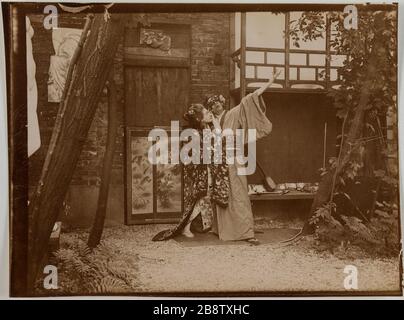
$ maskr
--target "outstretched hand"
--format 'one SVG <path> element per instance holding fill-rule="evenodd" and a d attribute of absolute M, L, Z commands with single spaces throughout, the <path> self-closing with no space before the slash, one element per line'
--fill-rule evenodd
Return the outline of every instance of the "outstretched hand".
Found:
<path fill-rule="evenodd" d="M 279 76 L 281 74 L 281 70 L 276 68 L 277 67 L 275 67 L 272 74 L 272 79 L 270 81 L 272 80 L 272 82 L 276 80 Z"/>
<path fill-rule="evenodd" d="M 266 91 L 265 90 L 271 86 L 273 82 L 278 78 L 281 73 L 281 70 L 276 68 L 274 68 L 272 75 L 272 76 L 267 83 L 260 88 L 256 90 L 256 92 L 258 95 L 262 95 L 261 94 Z"/>

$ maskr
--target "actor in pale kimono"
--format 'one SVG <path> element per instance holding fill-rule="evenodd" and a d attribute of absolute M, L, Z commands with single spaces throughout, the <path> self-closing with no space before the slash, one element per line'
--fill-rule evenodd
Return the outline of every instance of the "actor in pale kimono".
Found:
<path fill-rule="evenodd" d="M 239 175 L 237 169 L 243 166 L 236 161 L 234 165 L 230 164 L 228 166 L 230 187 L 227 207 L 216 206 L 213 217 L 212 230 L 222 240 L 245 240 L 253 244 L 259 244 L 254 233 L 254 223 L 251 205 L 248 193 L 247 175 Z M 273 82 L 279 74 L 275 71 L 272 79 L 266 84 L 252 93 L 242 98 L 241 103 L 235 107 L 227 111 L 224 108 L 224 97 L 216 95 L 212 96 L 205 102 L 205 106 L 212 111 L 216 118 L 221 124 L 222 130 L 231 129 L 236 133 L 236 129 L 256 129 L 256 139 L 262 138 L 268 135 L 272 129 L 272 124 L 266 116 L 266 107 L 263 99 L 261 95 Z"/>

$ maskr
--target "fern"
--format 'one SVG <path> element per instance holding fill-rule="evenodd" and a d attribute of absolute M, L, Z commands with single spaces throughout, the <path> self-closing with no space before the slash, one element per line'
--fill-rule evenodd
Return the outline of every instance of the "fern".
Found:
<path fill-rule="evenodd" d="M 111 245 L 102 242 L 100 245 L 93 249 L 89 248 L 85 242 L 79 239 L 75 239 L 72 241 L 67 241 L 68 248 L 61 248 L 55 252 L 55 256 L 61 269 L 65 272 L 67 277 L 70 281 L 78 284 L 77 293 L 103 294 L 110 293 L 119 293 L 135 291 L 137 286 L 137 269 L 133 261 L 129 260 Z"/>
<path fill-rule="evenodd" d="M 91 293 L 121 293 L 127 291 L 130 289 L 122 280 L 112 276 L 107 276 L 105 277 L 100 279 L 98 278 L 88 284 L 88 291 Z"/>

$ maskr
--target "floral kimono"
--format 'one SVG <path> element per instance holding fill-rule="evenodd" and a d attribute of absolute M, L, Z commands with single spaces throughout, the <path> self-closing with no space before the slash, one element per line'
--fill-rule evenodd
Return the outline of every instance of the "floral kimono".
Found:
<path fill-rule="evenodd" d="M 225 140 L 222 141 L 222 164 L 203 164 L 203 146 L 201 138 L 200 153 L 200 164 L 195 164 L 191 163 L 183 166 L 184 180 L 184 210 L 183 215 L 179 223 L 173 229 L 163 230 L 153 237 L 152 241 L 160 241 L 172 238 L 180 234 L 191 218 L 191 230 L 199 232 L 206 232 L 210 230 L 212 223 L 213 209 L 217 206 L 225 208 L 228 204 L 229 184 L 228 167 L 226 163 Z M 202 130 L 198 133 L 202 135 Z"/>

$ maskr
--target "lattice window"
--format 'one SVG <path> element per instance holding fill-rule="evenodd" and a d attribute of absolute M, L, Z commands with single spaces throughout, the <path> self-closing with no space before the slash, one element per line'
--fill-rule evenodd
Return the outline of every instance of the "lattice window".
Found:
<path fill-rule="evenodd" d="M 289 32 L 290 21 L 296 20 L 301 16 L 302 12 L 273 13 L 269 12 L 253 12 L 249 13 L 236 13 L 234 19 L 234 51 L 232 55 L 234 66 L 232 71 L 233 89 L 238 89 L 245 93 L 246 88 L 256 87 L 267 80 L 275 67 L 282 72 L 272 87 L 278 89 L 295 89 L 324 90 L 336 85 L 339 79 L 338 68 L 342 66 L 346 56 L 342 55 L 337 55 L 330 48 L 329 42 L 333 34 L 333 25 L 324 12 L 324 17 L 327 27 L 322 38 L 307 42 L 302 42 L 298 49 L 290 38 L 284 36 Z"/>

